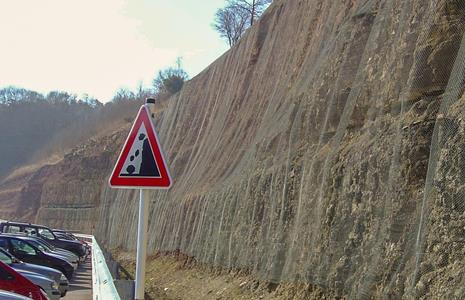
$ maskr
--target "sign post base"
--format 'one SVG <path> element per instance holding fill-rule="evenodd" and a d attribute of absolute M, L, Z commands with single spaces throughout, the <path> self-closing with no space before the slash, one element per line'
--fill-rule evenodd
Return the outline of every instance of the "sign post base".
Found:
<path fill-rule="evenodd" d="M 148 216 L 149 214 L 148 210 L 149 206 L 149 189 L 140 189 L 139 213 L 138 220 L 137 252 L 136 268 L 135 285 L 135 300 L 143 300 L 144 298 L 145 270 L 146 263 L 147 241 Z"/>

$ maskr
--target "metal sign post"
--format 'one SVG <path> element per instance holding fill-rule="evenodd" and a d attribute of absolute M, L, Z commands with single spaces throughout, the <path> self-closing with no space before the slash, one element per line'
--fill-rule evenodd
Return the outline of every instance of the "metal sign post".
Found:
<path fill-rule="evenodd" d="M 138 228 L 137 245 L 136 275 L 135 278 L 135 300 L 143 300 L 144 298 L 145 269 L 146 261 L 147 239 L 148 216 L 149 200 L 149 190 L 145 189 L 140 189 L 139 210 Z"/>
<path fill-rule="evenodd" d="M 135 283 L 135 300 L 144 300 L 145 267 L 146 263 L 147 243 L 147 232 L 149 212 L 149 189 L 169 189 L 172 182 L 169 172 L 152 119 L 152 114 L 150 110 L 150 106 L 155 104 L 155 99 L 147 99 L 146 104 L 141 107 L 115 166 L 109 181 L 110 186 L 114 188 L 136 188 L 140 189 L 138 225 L 136 270 Z"/>

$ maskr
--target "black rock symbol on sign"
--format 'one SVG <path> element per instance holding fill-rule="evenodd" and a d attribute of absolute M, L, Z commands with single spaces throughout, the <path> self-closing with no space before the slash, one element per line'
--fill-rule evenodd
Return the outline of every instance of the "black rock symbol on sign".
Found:
<path fill-rule="evenodd" d="M 122 176 L 139 176 L 156 177 L 160 177 L 160 173 L 154 158 L 148 139 L 144 133 L 140 133 L 137 140 L 142 141 L 142 149 L 137 149 L 134 153 L 130 154 L 129 160 L 134 163 L 131 163 L 126 169 L 127 174 L 122 174 Z M 140 155 L 142 155 L 142 159 L 137 161 L 140 161 L 140 165 L 136 166 L 134 160 Z M 137 169 L 140 172 L 136 172 Z"/>

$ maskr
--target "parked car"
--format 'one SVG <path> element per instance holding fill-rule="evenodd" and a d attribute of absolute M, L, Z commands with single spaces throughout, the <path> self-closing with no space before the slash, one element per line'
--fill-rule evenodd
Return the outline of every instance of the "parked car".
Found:
<path fill-rule="evenodd" d="M 54 246 L 68 250 L 74 253 L 80 257 L 85 256 L 86 252 L 85 247 L 81 243 L 77 241 L 65 240 L 60 239 L 54 235 L 51 229 L 45 226 L 28 223 L 16 222 L 6 221 L 8 222 L 0 222 L 0 232 L 9 233 L 15 233 L 22 232 L 32 236 L 37 236 L 42 238 L 46 240 Z"/>
<path fill-rule="evenodd" d="M 47 252 L 52 252 L 58 255 L 65 257 L 71 264 L 75 264 L 77 268 L 77 266 L 80 258 L 77 255 L 70 251 L 60 248 L 54 246 L 45 240 L 37 236 L 31 236 L 24 233 L 0 233 L 2 235 L 6 235 L 15 236 L 19 238 L 23 238 L 24 240 L 28 240 L 41 250 Z"/>
<path fill-rule="evenodd" d="M 55 246 L 50 243 L 46 240 L 39 237 L 32 237 L 31 235 L 31 238 L 34 238 L 40 243 L 44 246 L 48 248 L 52 251 L 64 254 L 68 256 L 74 260 L 75 261 L 77 261 L 81 258 L 69 250 L 68 250 L 61 248 Z"/>
<path fill-rule="evenodd" d="M 19 236 L 19 238 L 23 240 L 28 241 L 33 245 L 43 252 L 55 254 L 61 257 L 62 257 L 73 265 L 74 269 L 77 269 L 79 261 L 79 257 L 77 256 L 73 253 L 64 249 L 58 248 L 48 243 L 44 240 L 38 237 L 23 236 Z"/>
<path fill-rule="evenodd" d="M 43 266 L 33 264 L 25 263 L 19 260 L 4 249 L 0 248 L 0 261 L 5 263 L 11 267 L 16 271 L 21 273 L 21 271 L 27 271 L 40 274 L 49 278 L 57 282 L 59 286 L 58 289 L 62 297 L 66 295 L 69 288 L 69 282 L 66 277 L 63 273 L 55 269 Z"/>
<path fill-rule="evenodd" d="M 56 269 L 60 271 L 69 279 L 71 279 L 75 269 L 71 264 L 62 257 L 58 255 L 51 253 L 44 252 L 39 249 L 28 241 L 22 239 L 25 237 L 17 237 L 19 236 L 0 234 L 0 247 L 5 249 L 13 255 L 24 262 L 46 266 Z"/>
<path fill-rule="evenodd" d="M 0 289 L 11 292 L 28 297 L 35 300 L 48 300 L 48 298 L 44 291 L 42 291 L 39 287 L 7 265 L 0 261 Z"/>
<path fill-rule="evenodd" d="M 60 229 L 52 229 L 52 231 L 59 239 L 70 240 L 78 241 L 79 242 L 85 247 L 86 251 L 86 255 L 89 255 L 91 251 L 91 247 L 88 242 L 78 238 L 77 236 L 70 232 L 65 231 Z"/>
<path fill-rule="evenodd" d="M 9 236 L 16 237 L 19 239 L 26 241 L 41 251 L 47 254 L 53 255 L 57 257 L 61 258 L 69 262 L 73 267 L 76 271 L 79 262 L 79 258 L 73 253 L 63 249 L 61 249 L 58 251 L 53 251 L 47 246 L 45 244 L 42 239 L 35 236 L 33 237 L 20 234 L 0 233 L 0 236 Z"/>
<path fill-rule="evenodd" d="M 28 271 L 20 271 L 14 270 L 16 271 L 21 275 L 23 276 L 39 287 L 43 291 L 45 292 L 50 300 L 58 300 L 61 298 L 61 294 L 59 290 L 58 291 L 59 286 L 57 282 L 43 275 L 36 273 Z"/>
<path fill-rule="evenodd" d="M 5 291 L 4 290 L 0 290 L 0 299 L 5 300 L 30 300 L 30 298 L 14 293 Z"/>

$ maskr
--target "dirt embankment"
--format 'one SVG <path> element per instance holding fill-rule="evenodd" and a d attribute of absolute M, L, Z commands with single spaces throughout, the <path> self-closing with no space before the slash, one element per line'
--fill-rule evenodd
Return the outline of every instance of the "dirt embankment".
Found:
<path fill-rule="evenodd" d="M 307 284 L 279 284 L 260 281 L 248 272 L 242 269 L 230 270 L 216 268 L 196 262 L 195 259 L 177 252 L 178 253 L 161 253 L 148 257 L 146 269 L 146 294 L 148 299 L 167 300 L 240 300 L 264 299 L 268 300 L 331 299 L 344 299 L 330 294 L 318 287 Z M 130 279 L 134 279 L 135 268 L 134 254 L 118 250 L 112 250 L 114 257 L 124 269 L 131 274 Z"/>

